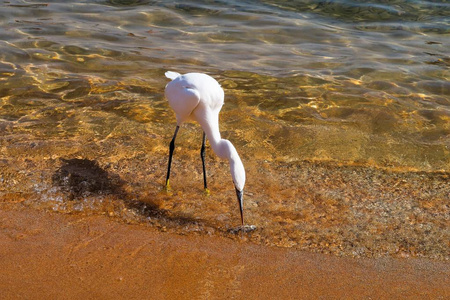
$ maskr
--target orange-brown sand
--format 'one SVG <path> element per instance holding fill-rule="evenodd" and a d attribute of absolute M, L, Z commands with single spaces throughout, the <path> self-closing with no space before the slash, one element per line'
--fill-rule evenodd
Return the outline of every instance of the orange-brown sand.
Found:
<path fill-rule="evenodd" d="M 376 259 L 339 257 L 290 249 L 269 247 L 231 240 L 221 237 L 197 236 L 185 236 L 157 231 L 148 226 L 123 224 L 104 216 L 85 216 L 67 215 L 24 208 L 0 210 L 0 299 L 231 299 L 450 299 L 450 270 L 448 262 L 423 259 L 400 259 L 388 258 Z"/>

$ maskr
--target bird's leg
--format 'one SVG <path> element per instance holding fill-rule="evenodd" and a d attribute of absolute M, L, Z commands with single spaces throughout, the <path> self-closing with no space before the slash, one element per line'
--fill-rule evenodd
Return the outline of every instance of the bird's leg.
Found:
<path fill-rule="evenodd" d="M 202 143 L 201 151 L 200 155 L 201 155 L 203 171 L 204 187 L 204 191 L 205 195 L 209 196 L 210 193 L 207 187 L 207 177 L 205 163 L 205 152 L 206 136 L 205 132 L 203 132 L 203 136 Z"/>
<path fill-rule="evenodd" d="M 172 139 L 170 143 L 169 152 L 169 158 L 167 174 L 165 186 L 166 191 L 170 190 L 170 186 L 169 181 L 171 167 L 173 152 L 174 154 L 175 145 L 175 141 L 179 128 L 178 124 L 177 126 Z"/>

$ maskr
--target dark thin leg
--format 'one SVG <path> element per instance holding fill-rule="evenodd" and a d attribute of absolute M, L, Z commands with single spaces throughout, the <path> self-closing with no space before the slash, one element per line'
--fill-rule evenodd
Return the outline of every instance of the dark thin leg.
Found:
<path fill-rule="evenodd" d="M 203 133 L 203 137 L 201 151 L 201 156 L 203 169 L 204 187 L 205 191 L 207 191 L 207 178 L 205 164 L 205 152 L 206 136 L 204 131 Z"/>
<path fill-rule="evenodd" d="M 173 152 L 174 154 L 175 145 L 175 141 L 179 128 L 179 126 L 177 126 L 175 130 L 173 138 L 170 143 L 169 152 L 169 158 L 167 175 L 166 180 L 166 188 L 169 188 L 169 180 L 171 167 Z"/>

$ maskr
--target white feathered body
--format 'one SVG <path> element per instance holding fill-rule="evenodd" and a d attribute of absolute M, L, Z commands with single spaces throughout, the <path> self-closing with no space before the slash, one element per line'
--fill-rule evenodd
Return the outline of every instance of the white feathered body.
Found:
<path fill-rule="evenodd" d="M 177 121 L 178 125 L 191 120 L 201 123 L 201 119 L 208 115 L 218 115 L 224 103 L 224 92 L 219 83 L 209 75 L 200 73 L 190 73 L 183 75 L 173 72 L 166 72 L 166 76 L 173 80 L 166 85 L 165 95 L 168 100 L 169 104 L 176 114 Z"/>

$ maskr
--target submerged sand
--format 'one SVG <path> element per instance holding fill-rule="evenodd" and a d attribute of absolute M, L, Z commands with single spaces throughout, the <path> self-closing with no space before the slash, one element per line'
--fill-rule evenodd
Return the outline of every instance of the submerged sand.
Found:
<path fill-rule="evenodd" d="M 270 247 L 241 242 L 218 236 L 186 235 L 160 231 L 149 226 L 125 224 L 104 216 L 83 216 L 42 211 L 24 207 L 14 206 L 0 209 L 0 290 L 2 299 L 224 299 L 318 299 L 448 299 L 450 295 L 450 270 L 448 262 L 419 258 L 402 259 L 389 257 L 375 259 L 342 257 L 283 248 Z"/>

